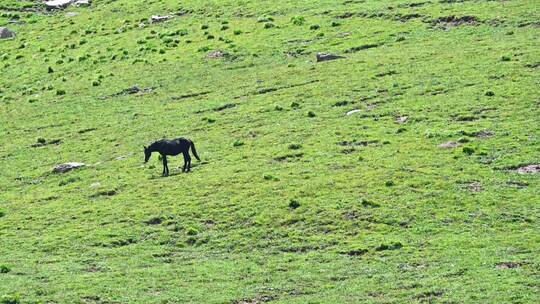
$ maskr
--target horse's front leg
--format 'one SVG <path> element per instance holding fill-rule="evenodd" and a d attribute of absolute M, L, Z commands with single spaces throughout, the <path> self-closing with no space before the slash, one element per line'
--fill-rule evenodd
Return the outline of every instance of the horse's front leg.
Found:
<path fill-rule="evenodd" d="M 163 155 L 163 175 L 165 176 L 169 174 L 168 166 L 167 163 L 167 159 L 165 155 Z"/>

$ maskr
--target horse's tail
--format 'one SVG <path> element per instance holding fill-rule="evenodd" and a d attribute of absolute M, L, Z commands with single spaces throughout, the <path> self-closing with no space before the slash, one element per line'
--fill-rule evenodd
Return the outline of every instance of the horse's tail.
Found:
<path fill-rule="evenodd" d="M 191 145 L 191 150 L 196 159 L 200 161 L 200 159 L 196 151 L 196 149 L 194 144 L 191 140 L 190 147 Z"/>

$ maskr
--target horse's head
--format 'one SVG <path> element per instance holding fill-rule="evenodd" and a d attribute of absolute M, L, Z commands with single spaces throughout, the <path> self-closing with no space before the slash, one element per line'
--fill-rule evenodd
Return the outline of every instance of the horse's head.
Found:
<path fill-rule="evenodd" d="M 150 160 L 151 155 L 151 151 L 146 146 L 142 146 L 144 147 L 145 160 L 144 161 L 145 163 L 148 162 L 149 158 Z"/>

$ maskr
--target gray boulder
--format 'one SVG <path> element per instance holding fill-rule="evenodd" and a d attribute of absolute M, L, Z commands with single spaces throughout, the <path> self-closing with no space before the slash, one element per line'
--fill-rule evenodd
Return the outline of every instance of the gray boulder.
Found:
<path fill-rule="evenodd" d="M 15 37 L 15 33 L 7 28 L 3 27 L 0 27 L 0 39 L 4 39 L 13 38 Z"/>

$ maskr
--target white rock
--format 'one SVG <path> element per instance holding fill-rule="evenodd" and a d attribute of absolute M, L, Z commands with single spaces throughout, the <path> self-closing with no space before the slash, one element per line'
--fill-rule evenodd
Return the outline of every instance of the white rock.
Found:
<path fill-rule="evenodd" d="M 173 18 L 173 16 L 169 15 L 160 16 L 158 15 L 152 15 L 150 19 L 151 23 L 156 23 L 168 20 Z"/>
<path fill-rule="evenodd" d="M 57 165 L 53 168 L 53 172 L 56 173 L 64 173 L 74 169 L 80 168 L 85 166 L 87 165 L 83 163 L 73 162 L 68 162 L 70 163 L 66 163 Z"/>
<path fill-rule="evenodd" d="M 356 110 L 352 110 L 346 113 L 347 116 L 349 116 L 355 113 L 360 112 L 362 111 L 358 109 L 354 109 Z"/>
<path fill-rule="evenodd" d="M 48 1 L 44 3 L 45 7 L 49 10 L 58 9 L 62 9 L 67 7 L 73 3 L 75 1 L 73 0 L 51 0 L 53 1 Z"/>
<path fill-rule="evenodd" d="M 76 0 L 74 3 L 74 5 L 79 6 L 90 6 L 91 2 L 90 0 Z"/>

